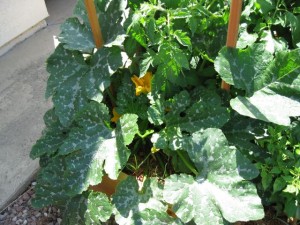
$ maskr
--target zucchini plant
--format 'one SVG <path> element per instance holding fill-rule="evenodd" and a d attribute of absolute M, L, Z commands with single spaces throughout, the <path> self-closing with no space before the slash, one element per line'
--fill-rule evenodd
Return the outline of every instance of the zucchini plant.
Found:
<path fill-rule="evenodd" d="M 299 3 L 290 0 L 264 1 L 245 0 L 237 49 L 224 48 L 229 12 L 229 2 L 219 0 L 210 1 L 196 0 L 94 0 L 104 40 L 104 47 L 96 49 L 83 0 L 78 0 L 73 17 L 66 20 L 61 26 L 60 43 L 47 61 L 47 70 L 50 75 L 47 82 L 46 97 L 52 98 L 53 106 L 44 117 L 46 127 L 41 137 L 33 147 L 31 153 L 33 159 L 39 158 L 41 169 L 37 178 L 36 195 L 32 202 L 35 207 L 55 205 L 63 209 L 63 224 L 99 224 L 114 216 L 117 224 L 191 224 L 206 225 L 229 224 L 238 221 L 258 220 L 264 217 L 263 205 L 253 181 L 260 173 L 258 163 L 268 155 L 261 140 L 270 126 L 289 126 L 300 114 L 300 94 Z M 128 174 L 127 178 L 119 183 L 113 196 L 95 191 L 90 187 L 101 183 L 105 175 L 115 181 L 122 172 Z M 230 92 L 223 91 L 219 88 L 222 79 L 232 86 Z"/>

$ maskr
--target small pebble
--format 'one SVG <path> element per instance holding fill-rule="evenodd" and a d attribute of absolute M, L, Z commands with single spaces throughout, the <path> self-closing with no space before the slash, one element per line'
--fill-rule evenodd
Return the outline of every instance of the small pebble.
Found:
<path fill-rule="evenodd" d="M 15 208 L 17 212 L 19 212 L 23 210 L 23 207 L 21 206 L 16 206 Z"/>
<path fill-rule="evenodd" d="M 7 213 L 5 212 L 4 214 L 0 214 L 0 220 L 4 220 L 7 216 Z"/>
<path fill-rule="evenodd" d="M 21 195 L 9 206 L 0 214 L 0 225 L 56 225 L 60 225 L 62 220 L 61 218 L 60 210 L 52 206 L 41 209 L 34 209 L 31 205 L 30 199 L 34 197 L 34 189 L 31 187 L 35 186 L 35 182 L 27 188 L 29 189 Z"/>
<path fill-rule="evenodd" d="M 34 213 L 34 214 L 37 218 L 41 216 L 41 213 L 37 211 L 37 212 Z"/>
<path fill-rule="evenodd" d="M 61 218 L 57 218 L 58 225 L 59 224 L 61 224 L 62 220 Z"/>
<path fill-rule="evenodd" d="M 26 201 L 30 199 L 30 197 L 27 193 L 23 193 L 25 194 L 21 197 L 25 200 L 26 200 Z"/>
<path fill-rule="evenodd" d="M 18 202 L 19 205 L 22 205 L 23 203 L 23 199 L 19 199 Z"/>

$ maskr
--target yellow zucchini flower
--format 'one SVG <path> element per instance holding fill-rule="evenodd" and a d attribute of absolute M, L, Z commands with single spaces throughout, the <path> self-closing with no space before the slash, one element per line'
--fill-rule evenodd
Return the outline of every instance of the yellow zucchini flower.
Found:
<path fill-rule="evenodd" d="M 116 111 L 114 107 L 113 109 L 113 113 L 112 111 L 113 115 L 113 118 L 110 120 L 115 123 L 116 123 L 121 116 L 122 115 L 119 115 Z"/>
<path fill-rule="evenodd" d="M 152 72 L 147 72 L 143 77 L 139 78 L 135 75 L 132 77 L 131 78 L 136 87 L 136 96 L 138 96 L 142 93 L 146 94 L 150 92 L 151 92 L 151 86 Z"/>

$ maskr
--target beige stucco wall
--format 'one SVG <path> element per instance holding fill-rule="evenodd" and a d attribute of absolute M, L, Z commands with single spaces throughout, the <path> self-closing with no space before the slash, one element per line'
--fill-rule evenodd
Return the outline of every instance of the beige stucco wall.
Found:
<path fill-rule="evenodd" d="M 18 37 L 34 27 L 39 24 L 48 16 L 48 14 L 44 0 L 0 0 L 0 48 Z"/>

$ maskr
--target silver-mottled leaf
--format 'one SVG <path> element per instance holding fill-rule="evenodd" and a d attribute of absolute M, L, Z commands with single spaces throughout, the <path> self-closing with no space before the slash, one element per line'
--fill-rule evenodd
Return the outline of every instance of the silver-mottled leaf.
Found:
<path fill-rule="evenodd" d="M 123 21 L 124 14 L 127 4 L 127 0 L 111 0 L 107 1 L 97 1 L 95 2 L 98 19 L 101 28 L 101 32 L 104 40 L 104 44 L 108 47 L 115 45 L 120 46 L 121 42 L 124 41 L 125 34 L 124 29 L 121 25 Z M 74 14 L 83 20 L 84 24 L 88 30 L 90 28 L 90 23 L 87 14 L 86 8 L 83 0 L 78 0 L 74 10 Z"/>
<path fill-rule="evenodd" d="M 83 79 L 82 82 L 84 92 L 89 99 L 99 102 L 101 102 L 103 98 L 103 93 L 106 88 L 108 88 L 111 82 L 109 77 L 118 70 L 117 69 L 123 66 L 122 60 L 121 51 L 118 47 L 107 48 L 103 47 L 96 52 L 93 56 L 91 60 L 91 67 L 89 71 Z"/>
<path fill-rule="evenodd" d="M 267 58 L 268 53 L 262 52 L 261 45 L 256 45 L 245 50 L 222 50 L 215 65 L 222 78 L 227 82 L 235 85 L 239 88 L 246 90 L 249 97 L 238 96 L 230 102 L 232 108 L 240 114 L 253 118 L 286 126 L 290 124 L 290 117 L 296 116 L 300 116 L 300 50 L 278 52 L 274 60 L 269 60 L 273 58 Z M 257 62 L 259 58 L 262 62 Z"/>
<path fill-rule="evenodd" d="M 52 157 L 45 168 L 43 166 L 37 177 L 37 183 L 35 187 L 35 197 L 31 201 L 31 203 L 34 207 L 39 208 L 45 207 L 51 205 L 64 205 L 66 201 L 70 199 L 70 196 L 68 196 L 64 187 L 64 162 L 63 158 L 59 157 Z"/>
<path fill-rule="evenodd" d="M 130 154 L 130 152 L 126 146 L 130 144 L 138 130 L 137 121 L 137 116 L 132 114 L 126 114 L 121 117 L 114 132 L 105 125 L 107 119 L 109 118 L 107 108 L 101 103 L 94 102 L 76 117 L 76 120 L 80 126 L 71 130 L 68 137 L 60 148 L 59 154 L 66 155 L 66 175 L 65 180 L 66 188 L 71 195 L 79 194 L 86 190 L 91 185 L 95 185 L 101 182 L 104 170 L 111 179 L 117 179 L 119 173 L 127 161 Z"/>
<path fill-rule="evenodd" d="M 51 155 L 57 151 L 58 149 L 62 144 L 65 137 L 62 133 L 55 131 L 57 132 L 48 132 L 43 135 L 36 143 L 32 148 L 31 152 L 30 153 L 30 157 L 33 159 L 35 159 L 42 156 L 43 155 Z"/>
<path fill-rule="evenodd" d="M 178 224 L 180 223 L 175 223 L 175 219 L 167 215 L 167 209 L 169 207 L 161 202 L 162 198 L 162 185 L 158 182 L 157 178 L 150 178 L 145 181 L 140 188 L 137 181 L 134 176 L 129 176 L 126 180 L 122 181 L 117 187 L 116 193 L 113 195 L 113 199 L 112 201 L 116 208 L 115 213 L 115 218 L 117 223 L 121 225 L 130 225 L 137 224 L 142 225 L 147 224 L 153 224 L 154 221 L 157 221 L 157 224 L 167 224 L 166 222 L 170 222 L 168 224 Z"/>
<path fill-rule="evenodd" d="M 150 104 L 151 104 L 147 111 L 148 117 L 149 122 L 155 125 L 160 125 L 164 123 L 165 119 L 165 114 L 166 110 L 165 106 L 165 102 L 163 98 L 163 96 L 159 95 L 151 96 L 153 95 L 148 95 L 149 101 L 150 99 Z"/>
<path fill-rule="evenodd" d="M 212 127 L 219 128 L 223 126 L 227 122 L 229 118 L 229 114 L 226 108 L 221 106 L 219 97 L 215 98 L 213 94 L 210 98 L 211 101 L 206 101 L 205 94 L 203 98 L 198 96 L 199 100 L 187 108 L 187 107 L 190 102 L 188 93 L 185 91 L 175 97 L 171 103 L 166 107 L 170 107 L 170 112 L 166 114 L 166 122 L 167 126 L 172 127 L 179 127 L 183 131 L 191 132 L 192 133 L 204 129 Z M 184 111 L 185 107 L 187 109 Z M 209 90 L 203 91 L 205 92 Z"/>
<path fill-rule="evenodd" d="M 252 160 L 262 160 L 268 157 L 268 155 L 266 151 L 257 145 L 252 142 L 257 138 L 263 137 L 265 133 L 265 129 L 267 128 L 268 124 L 264 122 L 259 120 L 255 120 L 244 116 L 236 115 L 225 125 L 222 129 L 230 145 L 234 146 L 244 155 L 248 158 Z"/>
<path fill-rule="evenodd" d="M 239 36 L 236 47 L 241 49 L 251 45 L 257 40 L 258 36 L 256 33 L 250 34 L 247 31 L 247 24 L 245 23 L 241 23 L 243 24 L 240 24 L 239 32 Z"/>
<path fill-rule="evenodd" d="M 47 98 L 53 95 L 57 88 L 58 88 L 68 79 L 73 76 L 77 76 L 85 73 L 88 69 L 88 67 L 84 61 L 82 55 L 75 51 L 70 51 L 65 49 L 62 44 L 57 46 L 54 52 L 47 60 L 47 71 L 51 74 L 47 82 L 47 86 L 46 95 Z"/>
<path fill-rule="evenodd" d="M 66 127 L 70 126 L 74 119 L 76 111 L 79 111 L 88 103 L 88 99 L 83 95 L 82 84 L 81 85 L 82 74 L 78 74 L 78 76 L 74 76 L 65 81 L 61 86 L 56 89 L 56 93 L 54 94 L 52 99 L 55 106 L 55 111 L 56 113 L 59 117 L 61 123 Z"/>
<path fill-rule="evenodd" d="M 103 98 L 102 92 L 110 85 L 110 77 L 117 69 L 123 65 L 121 54 L 121 50 L 117 47 L 107 48 L 102 48 L 93 55 L 89 66 L 84 62 L 82 56 L 78 56 L 75 51 L 71 51 L 64 49 L 60 44 L 55 52 L 48 60 L 47 70 L 51 73 L 48 81 L 47 92 L 49 96 L 53 95 L 53 100 L 56 114 L 59 118 L 61 123 L 66 127 L 70 126 L 74 119 L 76 113 L 85 107 L 89 99 L 101 102 Z"/>
<path fill-rule="evenodd" d="M 112 213 L 112 206 L 108 197 L 104 194 L 100 192 L 87 192 L 72 198 L 67 202 L 64 210 L 63 215 L 62 225 L 75 225 L 73 224 L 80 225 L 99 225 L 103 222 L 107 221 L 110 217 Z"/>
<path fill-rule="evenodd" d="M 79 18 L 68 18 L 61 26 L 61 31 L 62 31 L 59 36 L 58 39 L 61 43 L 64 43 L 64 48 L 72 50 L 78 50 L 89 53 L 92 52 L 93 48 L 95 48 L 95 45 L 92 32 L 89 26 L 85 26 L 83 23 L 82 25 L 78 19 Z"/>
<path fill-rule="evenodd" d="M 265 50 L 265 45 L 261 44 L 256 44 L 244 49 L 234 49 L 225 47 L 220 51 L 218 56 L 215 61 L 215 69 L 221 76 L 224 81 L 229 84 L 246 91 L 247 95 L 251 95 L 262 85 L 263 81 L 262 75 L 269 65 L 273 57 L 271 53 Z"/>
<path fill-rule="evenodd" d="M 256 191 L 255 185 L 244 179 L 251 179 L 259 174 L 253 165 L 233 148 L 229 147 L 226 139 L 221 130 L 212 128 L 201 132 L 194 133 L 191 138 L 186 140 L 186 149 L 190 157 L 194 162 L 200 174 L 194 179 L 192 176 L 183 174 L 179 175 L 172 175 L 165 180 L 164 198 L 168 203 L 173 205 L 173 209 L 175 213 L 182 221 L 186 223 L 192 220 L 197 224 L 206 225 L 216 224 L 223 225 L 224 217 L 228 222 L 255 220 L 263 218 L 264 214 L 262 205 Z"/>
<path fill-rule="evenodd" d="M 57 152 L 57 151 L 62 144 L 65 138 L 66 138 L 66 134 L 65 133 L 69 131 L 60 123 L 59 119 L 55 114 L 55 112 L 54 107 L 46 112 L 44 116 L 44 121 L 46 126 L 47 127 L 43 130 L 42 135 L 32 148 L 30 153 L 30 157 L 33 159 L 46 155 L 49 156 Z"/>
<path fill-rule="evenodd" d="M 138 116 L 134 114 L 124 114 L 119 120 L 117 124 L 117 128 L 116 129 L 117 133 L 123 134 L 122 135 L 122 140 L 119 140 L 119 141 L 124 143 L 124 145 L 129 145 L 133 140 L 136 133 L 137 135 L 138 131 L 138 125 L 137 127 Z"/>

